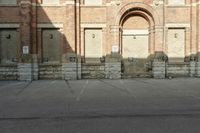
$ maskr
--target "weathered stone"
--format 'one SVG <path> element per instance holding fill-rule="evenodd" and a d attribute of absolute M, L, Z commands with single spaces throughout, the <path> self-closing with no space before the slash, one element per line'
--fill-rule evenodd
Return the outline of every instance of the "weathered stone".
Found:
<path fill-rule="evenodd" d="M 191 61 L 190 63 L 189 70 L 190 77 L 194 77 L 196 74 L 196 62 L 195 61 Z"/>
<path fill-rule="evenodd" d="M 39 67 L 39 79 L 62 79 L 62 65 L 60 64 L 40 64 Z"/>
<path fill-rule="evenodd" d="M 81 74 L 83 79 L 92 79 L 105 78 L 105 64 L 103 63 L 84 63 L 83 65 L 82 63 L 81 73 L 83 74 Z"/>
<path fill-rule="evenodd" d="M 81 64 L 80 63 L 76 64 L 78 63 L 63 63 L 62 66 L 62 71 L 63 79 L 66 80 L 70 80 L 81 79 Z"/>
<path fill-rule="evenodd" d="M 153 77 L 156 78 L 161 79 L 166 77 L 165 73 L 166 69 L 166 65 L 165 62 L 161 62 L 161 61 L 154 60 L 153 65 L 153 72 L 152 70 L 153 74 Z"/>
<path fill-rule="evenodd" d="M 185 77 L 190 75 L 190 64 L 186 63 L 178 63 L 180 64 L 176 63 L 171 64 L 169 63 L 166 68 L 167 68 L 167 75 L 170 77 Z"/>
<path fill-rule="evenodd" d="M 18 64 L 18 68 L 19 80 L 22 81 L 32 81 L 33 80 L 32 65 L 31 63 L 20 63 Z"/>
<path fill-rule="evenodd" d="M 121 62 L 117 62 L 115 63 L 105 63 L 105 72 L 106 78 L 111 79 L 121 79 Z"/>
<path fill-rule="evenodd" d="M 0 80 L 17 80 L 18 76 L 18 72 L 17 65 L 0 65 Z"/>
<path fill-rule="evenodd" d="M 200 77 L 200 62 L 197 62 L 196 65 L 196 76 L 199 77 Z"/>

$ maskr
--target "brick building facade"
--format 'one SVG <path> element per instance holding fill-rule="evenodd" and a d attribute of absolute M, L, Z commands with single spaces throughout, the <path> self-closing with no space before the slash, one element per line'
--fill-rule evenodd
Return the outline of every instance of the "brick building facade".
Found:
<path fill-rule="evenodd" d="M 123 78 L 146 77 L 164 78 L 171 76 L 193 76 L 200 77 L 200 38 L 199 34 L 200 30 L 200 0 L 0 0 L 0 80 L 14 79 L 23 80 L 52 79 L 66 79 L 103 78 L 116 79 Z"/>

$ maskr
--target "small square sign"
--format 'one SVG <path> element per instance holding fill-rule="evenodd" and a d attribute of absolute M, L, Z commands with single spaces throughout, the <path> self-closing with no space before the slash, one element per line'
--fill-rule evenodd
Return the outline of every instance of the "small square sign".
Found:
<path fill-rule="evenodd" d="M 119 47 L 117 45 L 113 45 L 112 48 L 112 53 L 116 53 L 119 52 Z"/>
<path fill-rule="evenodd" d="M 29 46 L 23 46 L 23 54 L 29 54 Z"/>

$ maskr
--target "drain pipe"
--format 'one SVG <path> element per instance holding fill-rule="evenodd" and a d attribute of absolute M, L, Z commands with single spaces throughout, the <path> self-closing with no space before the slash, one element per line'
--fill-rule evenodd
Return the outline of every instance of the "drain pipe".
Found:
<path fill-rule="evenodd" d="M 76 79 L 80 78 L 79 77 L 78 70 L 78 63 L 79 63 L 78 59 L 78 55 L 76 54 L 78 54 L 77 45 L 77 0 L 73 1 L 75 2 L 74 7 L 75 5 L 74 10 L 74 15 L 75 19 L 74 17 L 75 24 L 75 28 L 74 26 L 75 32 L 75 51 L 76 57 L 75 55 L 76 59 Z"/>

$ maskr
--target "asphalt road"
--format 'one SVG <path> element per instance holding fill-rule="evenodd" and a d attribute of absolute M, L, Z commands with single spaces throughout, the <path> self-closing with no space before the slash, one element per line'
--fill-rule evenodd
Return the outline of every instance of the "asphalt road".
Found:
<path fill-rule="evenodd" d="M 0 133 L 200 133 L 200 79 L 192 78 L 180 78 L 171 80 L 141 79 L 119 80 L 90 80 L 68 81 L 38 81 L 28 82 L 6 81 L 0 81 Z"/>

